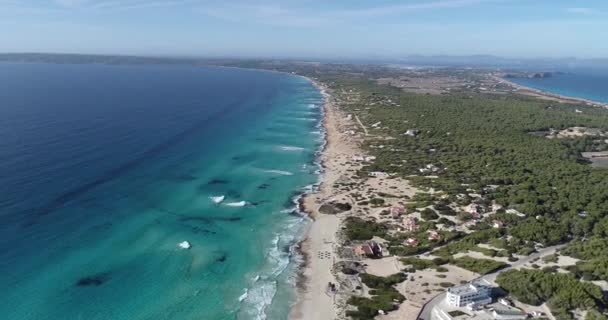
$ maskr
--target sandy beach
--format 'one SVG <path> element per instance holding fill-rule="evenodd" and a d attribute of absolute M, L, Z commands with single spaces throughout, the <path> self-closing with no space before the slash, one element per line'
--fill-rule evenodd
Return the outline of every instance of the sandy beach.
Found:
<path fill-rule="evenodd" d="M 323 123 L 326 133 L 326 144 L 320 159 L 323 169 L 321 181 L 318 192 L 305 195 L 301 202 L 303 209 L 313 220 L 307 231 L 305 239 L 302 243 L 300 248 L 305 260 L 298 286 L 298 301 L 291 311 L 290 318 L 296 320 L 336 319 L 337 315 L 337 296 L 328 292 L 328 282 L 337 282 L 331 269 L 336 259 L 334 250 L 337 243 L 337 235 L 340 219 L 337 215 L 329 215 L 321 214 L 318 209 L 323 202 L 335 194 L 332 185 L 341 176 L 343 168 L 339 167 L 339 159 L 346 157 L 355 152 L 352 143 L 345 139 L 340 132 L 339 113 L 329 94 L 328 89 L 321 84 L 315 83 L 325 94 L 324 117 Z"/>
<path fill-rule="evenodd" d="M 337 272 L 334 267 L 337 262 L 352 260 L 337 255 L 344 245 L 339 236 L 342 221 L 349 216 L 354 216 L 381 219 L 378 208 L 372 208 L 366 205 L 359 205 L 352 196 L 353 192 L 364 194 L 371 192 L 381 192 L 392 193 L 400 197 L 412 197 L 418 189 L 412 187 L 406 180 L 386 177 L 369 177 L 361 180 L 349 190 L 339 189 L 340 181 L 354 181 L 350 178 L 364 163 L 352 160 L 362 155 L 360 144 L 369 137 L 358 119 L 340 110 L 339 101 L 335 101 L 328 88 L 322 84 L 314 83 L 325 95 L 324 113 L 325 115 L 323 124 L 326 132 L 326 145 L 320 157 L 323 170 L 318 191 L 304 196 L 301 201 L 301 207 L 313 220 L 300 247 L 305 262 L 302 267 L 298 283 L 298 298 L 290 314 L 291 320 L 327 320 L 343 318 L 347 299 L 355 292 L 352 280 Z M 367 273 L 384 276 L 399 272 L 403 267 L 399 261 L 392 256 L 382 260 L 362 259 L 358 260 L 368 266 Z M 349 203 L 353 208 L 345 212 L 334 214 L 324 214 L 319 210 L 322 205 L 331 202 Z M 336 284 L 336 290 L 332 292 L 329 288 L 329 283 Z M 358 292 L 359 295 L 366 295 L 366 292 Z"/>

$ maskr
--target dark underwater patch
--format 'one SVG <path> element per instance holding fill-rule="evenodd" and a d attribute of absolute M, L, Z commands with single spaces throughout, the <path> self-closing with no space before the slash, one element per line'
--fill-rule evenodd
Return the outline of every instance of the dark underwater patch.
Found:
<path fill-rule="evenodd" d="M 216 234 L 217 232 L 209 230 L 209 229 L 202 228 L 198 226 L 191 226 L 191 231 L 195 234 Z"/>
<path fill-rule="evenodd" d="M 100 286 L 109 280 L 111 275 L 109 272 L 104 272 L 100 273 L 85 277 L 81 278 L 77 281 L 75 285 L 81 287 L 95 287 Z"/>
<path fill-rule="evenodd" d="M 162 153 L 167 149 L 172 147 L 182 142 L 188 138 L 193 134 L 207 127 L 207 123 L 212 123 L 227 114 L 223 109 L 222 111 L 216 113 L 204 120 L 200 121 L 192 126 L 140 154 L 140 156 L 108 171 L 99 177 L 81 185 L 58 196 L 45 205 L 30 213 L 32 218 L 25 222 L 24 226 L 30 226 L 36 224 L 40 218 L 62 207 L 67 203 L 74 200 L 80 196 L 99 186 L 115 179 L 129 172 L 141 164 L 157 156 Z"/>
<path fill-rule="evenodd" d="M 227 254 L 225 253 L 221 253 L 221 255 L 215 259 L 216 262 L 221 263 L 225 262 L 227 259 Z"/>
<path fill-rule="evenodd" d="M 207 185 L 221 185 L 228 184 L 229 182 L 228 180 L 222 179 L 212 179 L 207 182 Z"/>

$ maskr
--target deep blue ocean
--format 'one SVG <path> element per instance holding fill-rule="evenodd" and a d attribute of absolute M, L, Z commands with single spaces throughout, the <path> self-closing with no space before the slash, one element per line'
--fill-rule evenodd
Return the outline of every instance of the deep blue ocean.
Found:
<path fill-rule="evenodd" d="M 512 78 L 508 81 L 551 93 L 579 98 L 583 98 L 604 103 L 608 103 L 608 70 L 604 69 L 591 70 L 587 69 L 570 69 L 561 74 L 555 74 L 554 76 L 546 78 Z"/>
<path fill-rule="evenodd" d="M 180 66 L 132 66 L 1 63 L 0 68 L 0 293 L 0 318 L 12 320 L 31 319 L 285 319 L 294 300 L 295 243 L 299 240 L 308 220 L 295 211 L 294 198 L 318 181 L 315 159 L 323 137 L 319 127 L 322 96 L 307 79 L 279 73 L 235 69 Z M 188 240 L 191 249 L 180 249 L 178 243 Z M 215 203 L 210 197 L 224 197 L 223 203 Z"/>

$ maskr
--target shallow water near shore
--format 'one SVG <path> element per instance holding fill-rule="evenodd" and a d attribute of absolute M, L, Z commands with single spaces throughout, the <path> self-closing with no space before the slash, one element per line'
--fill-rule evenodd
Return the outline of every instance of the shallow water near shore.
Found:
<path fill-rule="evenodd" d="M 0 313 L 6 319 L 285 319 L 295 298 L 295 270 L 293 245 L 299 240 L 307 219 L 296 213 L 293 199 L 318 180 L 315 153 L 322 143 L 318 128 L 322 95 L 307 79 L 278 73 L 234 69 L 175 66 L 129 66 L 25 64 L 0 64 L 0 103 L 0 212 L 0 288 L 4 294 L 0 302 Z M 189 241 L 191 249 L 179 249 L 178 242 Z"/>

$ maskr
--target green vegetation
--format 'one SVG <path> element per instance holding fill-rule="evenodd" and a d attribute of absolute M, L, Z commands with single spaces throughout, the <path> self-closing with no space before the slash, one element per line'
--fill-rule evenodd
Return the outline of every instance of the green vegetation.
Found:
<path fill-rule="evenodd" d="M 407 275 L 403 273 L 398 273 L 387 277 L 380 277 L 369 274 L 361 274 L 361 280 L 365 285 L 371 289 L 370 292 L 371 298 L 358 297 L 352 296 L 347 303 L 357 307 L 357 311 L 347 311 L 345 315 L 357 320 L 371 320 L 378 315 L 378 310 L 389 312 L 397 309 L 399 304 L 405 300 L 405 297 L 398 292 L 393 286 L 404 281 L 407 279 Z"/>
<path fill-rule="evenodd" d="M 558 256 L 555 254 L 550 254 L 552 255 L 548 255 L 542 258 L 542 261 L 546 263 L 554 263 L 558 262 Z"/>
<path fill-rule="evenodd" d="M 442 217 L 437 220 L 438 225 L 439 224 L 442 224 L 448 227 L 456 225 L 454 222 L 444 217 Z"/>
<path fill-rule="evenodd" d="M 453 264 L 464 269 L 481 274 L 485 274 L 490 273 L 506 266 L 505 263 L 488 259 L 478 259 L 467 256 L 459 258 L 437 258 L 432 260 L 428 259 L 422 259 L 409 257 L 400 259 L 401 262 L 405 265 L 411 265 L 414 270 L 422 270 L 432 268 L 440 272 L 445 272 L 449 270 L 442 265 L 449 264 Z"/>
<path fill-rule="evenodd" d="M 507 264 L 503 262 L 487 259 L 478 259 L 466 256 L 460 258 L 454 259 L 453 264 L 464 269 L 477 273 L 484 275 L 492 272 L 507 266 Z"/>
<path fill-rule="evenodd" d="M 435 267 L 439 266 L 432 260 L 415 258 L 414 258 L 402 258 L 401 261 L 404 265 L 411 265 L 414 270 L 422 270 Z"/>
<path fill-rule="evenodd" d="M 528 134 L 533 131 L 581 126 L 608 129 L 608 112 L 602 109 L 577 106 L 583 113 L 576 114 L 573 107 L 515 96 L 499 97 L 454 93 L 447 96 L 419 95 L 409 94 L 392 87 L 378 85 L 370 81 L 368 76 L 359 78 L 352 76 L 346 81 L 337 81 L 334 85 L 335 89 L 353 89 L 360 93 L 360 102 L 346 106 L 367 124 L 381 121 L 388 128 L 380 131 L 382 135 L 396 137 L 380 149 L 370 147 L 375 143 L 369 141 L 369 152 L 376 156 L 377 161 L 363 170 L 392 172 L 407 178 L 419 187 L 442 190 L 451 202 L 467 202 L 466 197 L 456 198 L 469 188 L 482 192 L 486 200 L 493 200 L 506 208 L 514 208 L 526 215 L 507 227 L 507 233 L 518 240 L 549 245 L 565 242 L 572 238 L 588 235 L 596 222 L 603 218 L 604 212 L 601 208 L 608 208 L 608 197 L 603 197 L 603 192 L 608 186 L 608 170 L 597 170 L 580 161 L 579 151 L 590 148 L 584 143 L 573 143 L 578 140 L 550 139 Z M 419 174 L 418 169 L 430 163 L 449 169 L 440 173 L 438 179 L 416 179 L 408 176 Z M 429 194 L 417 194 L 408 207 L 422 208 L 440 201 Z M 363 108 L 378 95 L 398 102 L 399 107 L 377 105 L 373 108 Z M 415 137 L 404 136 L 403 132 L 409 128 L 417 128 L 422 133 Z M 496 185 L 494 189 L 486 189 L 487 185 Z M 583 211 L 587 213 L 584 217 L 577 215 Z M 462 213 L 461 218 L 467 219 L 468 215 Z M 446 209 L 445 203 L 438 209 Z"/>
<path fill-rule="evenodd" d="M 601 289 L 594 284 L 580 281 L 570 274 L 552 273 L 548 273 L 537 270 L 527 270 L 508 270 L 498 275 L 496 282 L 503 288 L 522 302 L 534 305 L 539 305 L 546 302 L 557 319 L 574 319 L 569 311 L 579 308 L 583 310 L 602 310 L 608 302 Z"/>
<path fill-rule="evenodd" d="M 608 238 L 601 238 L 596 236 L 588 239 L 585 241 L 576 240 L 578 241 L 573 241 L 565 248 L 561 250 L 561 254 L 584 260 L 588 260 L 598 258 L 608 258 Z"/>
<path fill-rule="evenodd" d="M 599 280 L 608 280 L 608 239 L 595 236 L 583 241 L 572 241 L 567 247 L 562 250 L 562 254 L 568 255 L 580 259 L 575 265 L 568 268 L 572 273 L 586 281 Z"/>
<path fill-rule="evenodd" d="M 454 318 L 465 315 L 468 316 L 469 316 L 469 315 L 459 310 L 454 310 L 456 311 L 452 311 L 448 312 L 449 315 Z"/>
<path fill-rule="evenodd" d="M 372 205 L 375 206 L 379 206 L 384 205 L 385 201 L 384 199 L 380 198 L 373 198 L 368 202 Z"/>
<path fill-rule="evenodd" d="M 487 253 L 490 254 L 490 249 L 484 249 L 477 246 L 477 244 L 490 242 L 490 240 L 499 238 L 503 235 L 501 230 L 495 229 L 485 229 L 487 230 L 482 230 L 469 234 L 465 236 L 460 240 L 450 243 L 433 252 L 437 255 L 448 257 L 459 252 L 465 252 L 469 250 L 481 250 L 483 254 Z"/>
<path fill-rule="evenodd" d="M 421 213 L 421 218 L 427 221 L 432 220 L 438 219 L 439 217 L 439 215 L 434 211 L 430 209 L 426 208 Z"/>
<path fill-rule="evenodd" d="M 596 310 L 590 310 L 587 314 L 586 313 L 585 320 L 607 320 L 608 318 L 605 314 L 603 314 Z"/>
<path fill-rule="evenodd" d="M 345 220 L 345 234 L 348 240 L 371 240 L 374 236 L 378 236 L 382 237 L 385 236 L 387 228 L 384 225 L 371 221 L 364 220 L 360 218 L 354 217 L 350 217 Z"/>
<path fill-rule="evenodd" d="M 410 257 L 406 258 L 399 259 L 405 265 L 411 265 L 414 270 L 422 270 L 430 268 L 434 268 L 437 269 L 441 266 L 451 262 L 449 259 L 438 258 L 430 260 L 431 259 L 423 259 L 417 258 Z"/>

